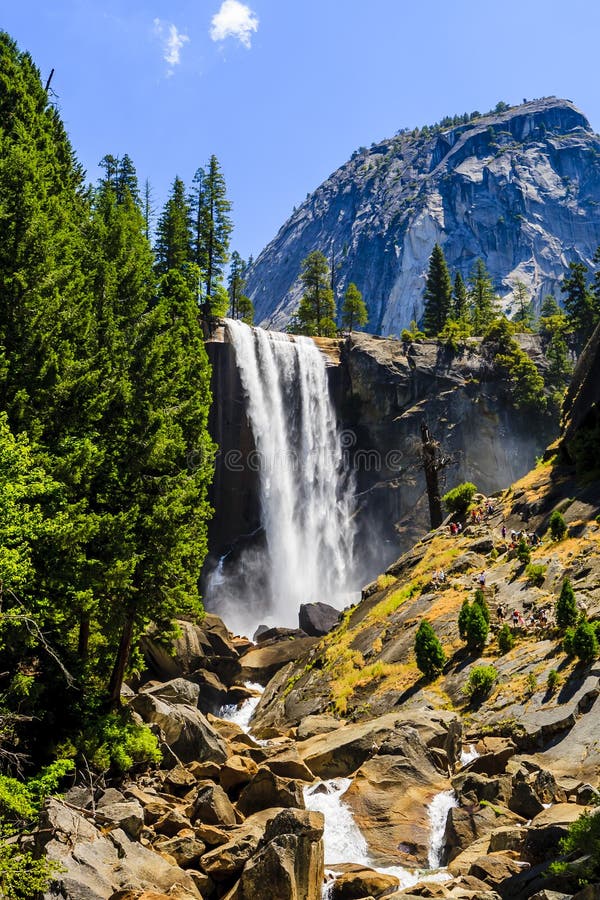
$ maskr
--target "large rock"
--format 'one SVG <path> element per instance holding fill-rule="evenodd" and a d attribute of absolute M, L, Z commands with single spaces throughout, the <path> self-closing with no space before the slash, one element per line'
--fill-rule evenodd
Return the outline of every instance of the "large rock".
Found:
<path fill-rule="evenodd" d="M 255 648 L 244 654 L 241 658 L 241 679 L 266 685 L 277 672 L 290 661 L 298 659 L 310 650 L 316 643 L 316 638 L 307 637 L 280 641 Z"/>
<path fill-rule="evenodd" d="M 200 786 L 193 803 L 192 821 L 219 826 L 232 826 L 236 824 L 236 818 L 235 811 L 227 795 L 222 787 L 211 782 L 207 782 Z"/>
<path fill-rule="evenodd" d="M 321 602 L 301 604 L 299 611 L 299 627 L 308 635 L 314 637 L 320 637 L 330 632 L 338 623 L 340 614 L 338 610 L 328 604 Z"/>
<path fill-rule="evenodd" d="M 265 845 L 245 866 L 234 896 L 238 900 L 256 900 L 268 891 L 269 900 L 320 900 L 324 874 L 324 862 L 322 837 L 324 822 L 322 814 L 304 810 L 284 810 L 267 825 L 264 838 Z"/>
<path fill-rule="evenodd" d="M 51 860 L 58 862 L 61 867 L 54 877 L 51 889 L 45 895 L 46 900 L 59 897 L 63 900 L 107 900 L 117 891 L 135 885 L 139 890 L 173 895 L 176 889 L 189 900 L 202 898 L 194 881 L 188 873 L 130 838 L 121 828 L 115 828 L 106 833 L 96 827 L 91 820 L 66 807 L 59 801 L 52 799 L 47 802 L 42 814 L 39 829 L 35 837 L 37 847 Z"/>
<path fill-rule="evenodd" d="M 305 805 L 301 786 L 295 780 L 280 778 L 267 768 L 261 767 L 247 786 L 242 790 L 237 803 L 237 807 L 243 815 L 247 816 L 264 809 L 272 807 L 294 808 L 303 809 Z"/>
<path fill-rule="evenodd" d="M 362 900 L 368 896 L 377 897 L 387 894 L 399 885 L 399 879 L 395 876 L 381 873 L 367 867 L 353 866 L 349 870 L 337 877 L 332 886 L 329 895 L 332 900 Z"/>
<path fill-rule="evenodd" d="M 224 762 L 228 755 L 226 744 L 216 730 L 212 728 L 200 710 L 186 705 L 168 703 L 145 691 L 133 698 L 130 705 L 141 717 L 145 722 L 156 724 L 160 729 L 165 742 L 180 761 L 189 762 L 194 760 Z"/>

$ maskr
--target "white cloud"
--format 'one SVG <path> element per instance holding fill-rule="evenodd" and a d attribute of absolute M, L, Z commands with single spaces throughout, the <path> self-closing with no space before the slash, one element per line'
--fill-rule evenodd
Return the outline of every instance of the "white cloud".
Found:
<path fill-rule="evenodd" d="M 173 74 L 173 67 L 180 64 L 181 60 L 181 51 L 183 47 L 190 39 L 188 35 L 178 31 L 176 25 L 162 22 L 159 18 L 154 18 L 154 33 L 159 36 L 163 44 L 163 58 L 169 66 L 167 73 L 168 77 Z"/>
<path fill-rule="evenodd" d="M 221 7 L 212 19 L 210 34 L 212 40 L 216 42 L 224 40 L 229 37 L 234 37 L 247 48 L 251 48 L 251 41 L 252 33 L 258 30 L 259 22 L 258 18 L 248 6 L 236 0 L 223 0 Z"/>

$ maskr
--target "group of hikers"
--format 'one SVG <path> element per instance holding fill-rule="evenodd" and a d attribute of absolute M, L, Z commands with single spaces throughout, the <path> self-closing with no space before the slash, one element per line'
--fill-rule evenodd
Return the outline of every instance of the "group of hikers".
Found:
<path fill-rule="evenodd" d="M 525 618 L 520 611 L 514 609 L 511 615 L 507 617 L 507 611 L 504 604 L 499 604 L 496 611 L 499 623 L 506 621 L 514 628 L 527 629 L 525 630 L 545 628 L 551 624 L 551 613 L 548 607 L 544 607 L 539 610 L 534 610 Z"/>

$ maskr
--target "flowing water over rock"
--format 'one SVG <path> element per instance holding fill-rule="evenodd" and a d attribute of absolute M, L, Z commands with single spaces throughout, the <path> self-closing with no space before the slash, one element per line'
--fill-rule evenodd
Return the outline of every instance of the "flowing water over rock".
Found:
<path fill-rule="evenodd" d="M 261 694 L 264 692 L 264 687 L 258 683 L 247 682 L 244 687 L 257 692 L 256 696 L 250 697 L 238 706 L 234 705 L 224 705 L 219 711 L 219 717 L 238 725 L 246 733 L 250 733 L 250 722 L 255 710 L 259 703 Z"/>
<path fill-rule="evenodd" d="M 442 864 L 444 853 L 444 837 L 447 817 L 450 809 L 458 806 L 458 802 L 454 791 L 448 790 L 437 794 L 432 800 L 428 811 L 431 828 L 430 846 L 428 856 L 429 868 L 434 869 L 439 868 Z"/>
<path fill-rule="evenodd" d="M 324 599 L 340 608 L 346 601 L 352 566 L 352 547 L 354 539 L 352 481 L 344 461 L 334 406 L 331 400 L 324 357 L 310 338 L 290 336 L 249 327 L 238 321 L 228 321 L 227 328 L 247 401 L 247 409 L 257 453 L 248 463 L 258 470 L 264 546 L 242 555 L 236 566 L 235 578 L 228 577 L 226 562 L 208 582 L 207 605 L 218 612 L 233 629 L 252 634 L 258 624 L 296 626 L 299 605 Z"/>

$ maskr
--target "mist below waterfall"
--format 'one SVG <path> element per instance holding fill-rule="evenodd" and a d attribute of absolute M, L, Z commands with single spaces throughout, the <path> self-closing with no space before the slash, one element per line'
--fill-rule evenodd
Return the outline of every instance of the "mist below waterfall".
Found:
<path fill-rule="evenodd" d="M 330 396 L 325 359 L 312 339 L 251 328 L 238 321 L 227 321 L 227 333 L 234 350 L 255 445 L 252 459 L 242 461 L 258 473 L 263 540 L 245 551 L 230 565 L 225 557 L 208 581 L 206 593 L 207 606 L 220 614 L 231 629 L 251 635 L 259 624 L 297 627 L 300 604 L 321 601 L 341 608 L 348 602 L 351 583 L 354 531 L 353 481 L 345 461 L 334 407 Z"/>

